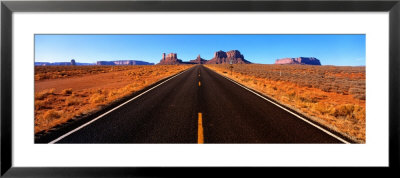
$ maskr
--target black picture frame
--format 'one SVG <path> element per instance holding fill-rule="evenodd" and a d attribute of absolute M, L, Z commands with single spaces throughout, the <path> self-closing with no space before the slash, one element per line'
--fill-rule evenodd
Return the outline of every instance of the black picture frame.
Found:
<path fill-rule="evenodd" d="M 361 171 L 381 171 L 398 173 L 399 163 L 399 118 L 400 85 L 399 87 L 400 73 L 400 1 L 396 0 L 385 1 L 381 0 L 347 1 L 325 1 L 321 0 L 285 1 L 265 1 L 1 1 L 1 105 L 1 176 L 10 177 L 112 177 L 153 176 L 177 176 L 186 174 L 191 175 L 209 175 L 210 171 L 226 174 L 232 174 L 255 175 L 261 173 L 265 175 L 267 171 L 279 172 L 284 175 L 293 172 L 284 170 L 280 167 L 269 168 L 261 167 L 233 167 L 219 167 L 215 168 L 197 167 L 193 168 L 161 167 L 101 167 L 47 168 L 13 167 L 12 162 L 12 84 L 12 22 L 13 12 L 121 12 L 132 11 L 165 12 L 175 11 L 186 12 L 244 11 L 251 12 L 259 11 L 320 12 L 334 12 L 338 11 L 349 12 L 389 12 L 389 97 L 389 151 L 389 167 L 377 167 L 364 169 Z M 328 170 L 330 175 L 339 175 L 340 172 Z M 321 169 L 338 169 L 337 168 L 318 168 Z M 354 175 L 358 175 L 357 171 L 353 171 Z M 306 168 L 305 173 L 310 171 Z M 298 168 L 289 168 L 298 170 Z"/>

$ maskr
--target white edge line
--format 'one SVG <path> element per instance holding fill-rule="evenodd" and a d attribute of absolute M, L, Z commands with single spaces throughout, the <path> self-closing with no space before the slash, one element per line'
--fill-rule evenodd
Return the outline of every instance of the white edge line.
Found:
<path fill-rule="evenodd" d="M 99 119 L 110 113 L 115 110 L 132 101 L 146 93 L 150 91 L 168 81 L 180 75 L 189 70 L 186 70 L 182 72 L 175 75 L 153 87 L 134 97 L 125 102 L 110 110 L 106 112 L 86 123 L 72 130 L 65 134 L 50 142 L 49 143 L 49 144 L 53 144 L 57 142 L 75 132 L 90 124 Z"/>
<path fill-rule="evenodd" d="M 278 104 L 273 101 L 270 100 L 259 94 L 244 86 L 235 81 L 216 72 L 214 72 L 220 75 L 243 88 L 249 91 L 265 100 L 270 102 L 271 103 L 288 112 L 304 121 L 317 128 L 324 132 L 340 141 L 341 141 L 346 144 L 350 144 L 350 143 L 336 135 L 321 127 L 313 123 L 307 119 L 304 118 L 293 112 Z"/>

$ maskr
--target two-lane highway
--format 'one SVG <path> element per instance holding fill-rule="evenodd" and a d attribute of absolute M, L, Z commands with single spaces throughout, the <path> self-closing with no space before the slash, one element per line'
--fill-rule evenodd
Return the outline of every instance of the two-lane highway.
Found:
<path fill-rule="evenodd" d="M 306 122 L 293 114 L 270 102 L 201 65 L 197 65 L 151 89 L 144 92 L 143 94 L 94 120 L 54 139 L 51 143 L 332 143 L 343 143 L 341 140 L 331 135 L 324 130 Z"/>

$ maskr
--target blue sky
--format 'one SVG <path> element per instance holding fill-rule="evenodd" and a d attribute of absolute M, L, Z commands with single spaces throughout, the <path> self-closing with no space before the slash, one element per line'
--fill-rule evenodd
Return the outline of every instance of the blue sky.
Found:
<path fill-rule="evenodd" d="M 254 63 L 269 64 L 273 64 L 276 59 L 290 57 L 315 57 L 319 59 L 323 65 L 358 66 L 365 66 L 365 35 L 35 35 L 35 62 L 65 62 L 74 59 L 78 62 L 87 63 L 93 63 L 97 61 L 128 60 L 140 60 L 149 62 L 158 63 L 162 57 L 162 53 L 177 53 L 179 59 L 186 61 L 194 59 L 200 54 L 202 58 L 209 60 L 213 57 L 214 52 L 221 50 L 225 51 L 234 50 L 239 50 L 244 56 L 248 60 Z"/>

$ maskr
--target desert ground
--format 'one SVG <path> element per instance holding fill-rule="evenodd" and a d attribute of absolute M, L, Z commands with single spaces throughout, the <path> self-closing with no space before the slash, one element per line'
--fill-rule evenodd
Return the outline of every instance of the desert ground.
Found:
<path fill-rule="evenodd" d="M 365 133 L 366 127 L 366 91 L 366 82 L 365 67 L 318 66 L 302 65 L 278 65 L 256 64 L 245 64 L 247 65 L 234 64 L 232 72 L 229 64 L 210 64 L 205 66 L 217 72 L 259 92 L 286 106 L 303 114 L 315 121 L 360 143 L 365 143 L 366 137 Z"/>
<path fill-rule="evenodd" d="M 144 88 L 165 78 L 174 75 L 193 66 L 191 65 L 172 65 L 170 66 L 158 65 L 152 66 L 35 66 L 35 125 L 34 129 L 35 133 L 47 131 L 53 127 L 66 122 L 71 119 L 92 113 L 101 109 L 105 106 L 115 101 Z"/>
<path fill-rule="evenodd" d="M 331 129 L 359 143 L 365 143 L 366 117 L 365 109 L 366 99 L 366 82 L 365 67 L 318 66 L 304 65 L 235 64 L 232 65 L 232 72 L 229 64 L 207 64 L 206 67 L 222 75 L 232 79 L 267 96 L 276 101 L 306 116 L 314 121 Z M 72 119 L 84 116 L 100 110 L 106 106 L 165 78 L 173 75 L 194 66 L 192 65 L 156 65 L 152 66 L 35 66 L 35 133 L 47 131 Z"/>

